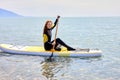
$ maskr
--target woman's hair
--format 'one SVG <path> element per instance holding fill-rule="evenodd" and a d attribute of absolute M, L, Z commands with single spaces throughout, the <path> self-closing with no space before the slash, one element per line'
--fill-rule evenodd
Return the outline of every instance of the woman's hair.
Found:
<path fill-rule="evenodd" d="M 52 24 L 52 21 L 51 20 L 47 20 L 44 26 L 43 33 L 44 34 L 47 30 L 47 25 L 50 21 Z"/>

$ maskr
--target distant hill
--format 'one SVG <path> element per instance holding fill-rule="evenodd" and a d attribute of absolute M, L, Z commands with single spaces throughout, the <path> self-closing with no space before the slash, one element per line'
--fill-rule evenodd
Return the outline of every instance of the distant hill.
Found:
<path fill-rule="evenodd" d="M 22 17 L 22 16 L 13 12 L 7 10 L 1 9 L 0 10 L 0 17 Z"/>

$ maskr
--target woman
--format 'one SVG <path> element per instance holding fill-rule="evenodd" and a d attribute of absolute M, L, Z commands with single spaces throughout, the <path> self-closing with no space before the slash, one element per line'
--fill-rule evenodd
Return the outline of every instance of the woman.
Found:
<path fill-rule="evenodd" d="M 57 16 L 57 18 L 54 23 L 54 26 L 51 20 L 46 21 L 43 32 L 44 46 L 45 50 L 50 50 L 54 47 L 52 46 L 56 46 L 53 48 L 58 51 L 59 51 L 62 49 L 58 46 L 61 45 L 67 48 L 67 50 L 71 51 L 74 50 L 75 50 L 75 49 L 67 45 L 59 38 L 56 39 L 56 43 L 53 39 L 53 41 L 51 41 L 52 33 L 52 29 L 54 29 L 56 25 L 57 24 L 60 17 L 61 16 Z"/>

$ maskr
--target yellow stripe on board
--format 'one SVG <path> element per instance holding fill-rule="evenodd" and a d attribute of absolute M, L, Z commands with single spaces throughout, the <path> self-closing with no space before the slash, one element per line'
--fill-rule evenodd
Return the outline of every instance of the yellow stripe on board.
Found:
<path fill-rule="evenodd" d="M 36 52 L 46 52 L 44 48 L 45 47 L 39 46 L 27 46 L 25 49 L 25 51 Z M 55 53 L 59 53 L 61 55 L 59 56 L 66 55 L 64 56 L 68 55 L 68 57 L 70 53 L 69 52 L 67 49 L 68 48 L 63 47 L 62 49 L 61 47 L 61 51 L 54 51 Z M 51 52 L 53 51 L 49 51 L 47 52 Z M 64 53 L 64 54 L 63 55 L 63 53 Z"/>
<path fill-rule="evenodd" d="M 70 51 L 66 52 L 59 52 L 59 56 L 64 57 L 62 56 L 69 57 L 70 55 Z"/>
<path fill-rule="evenodd" d="M 29 46 L 25 48 L 25 51 L 29 51 L 36 52 L 45 52 L 44 47 L 34 46 Z"/>
<path fill-rule="evenodd" d="M 59 53 L 59 56 L 67 56 L 65 57 L 70 56 L 70 51 L 67 50 L 67 48 L 63 47 L 61 51 L 57 53 Z"/>

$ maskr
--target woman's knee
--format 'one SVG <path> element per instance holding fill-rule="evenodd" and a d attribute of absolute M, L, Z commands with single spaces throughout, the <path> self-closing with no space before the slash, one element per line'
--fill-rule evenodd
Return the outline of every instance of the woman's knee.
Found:
<path fill-rule="evenodd" d="M 61 39 L 59 38 L 57 38 L 56 41 L 61 41 Z"/>

